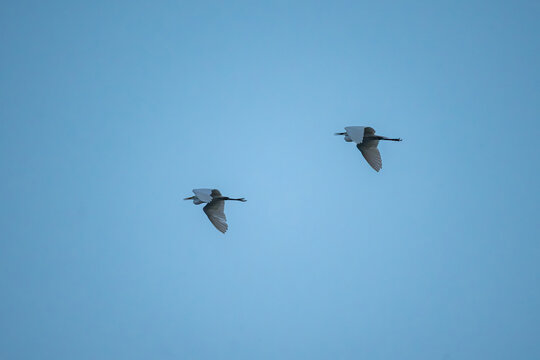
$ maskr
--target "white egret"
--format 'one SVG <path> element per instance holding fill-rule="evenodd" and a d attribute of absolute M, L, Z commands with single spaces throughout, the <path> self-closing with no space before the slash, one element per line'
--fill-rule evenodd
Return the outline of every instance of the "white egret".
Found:
<path fill-rule="evenodd" d="M 225 233 L 228 228 L 224 211 L 225 200 L 231 200 L 245 202 L 245 198 L 240 198 L 236 199 L 222 196 L 219 190 L 215 189 L 192 189 L 195 195 L 184 199 L 185 200 L 193 200 L 194 205 L 198 205 L 204 203 L 208 204 L 204 206 L 203 210 L 206 214 L 211 222 L 220 232 Z"/>
<path fill-rule="evenodd" d="M 402 141 L 400 138 L 389 138 L 382 136 L 375 135 L 375 131 L 372 127 L 354 126 L 349 127 L 345 127 L 346 132 L 339 133 L 335 133 L 335 135 L 344 135 L 344 140 L 348 142 L 355 142 L 358 148 L 370 166 L 377 172 L 382 168 L 382 161 L 380 153 L 377 148 L 379 140 Z"/>

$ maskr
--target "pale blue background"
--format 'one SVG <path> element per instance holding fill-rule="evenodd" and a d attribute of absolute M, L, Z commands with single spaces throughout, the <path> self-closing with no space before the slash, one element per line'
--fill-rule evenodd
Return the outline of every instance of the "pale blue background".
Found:
<path fill-rule="evenodd" d="M 539 105 L 540 95 L 539 1 L 414 1 L 333 1 L 217 2 L 142 1 L 6 1 L 0 7 L 0 168 L 1 172 L 0 209 L 0 359 L 540 359 Z M 382 135 L 404 138 L 404 142 L 380 144 L 384 168 L 379 174 L 370 169 L 354 146 L 331 134 L 348 125 L 371 125 Z M 201 208 L 180 200 L 197 187 L 218 187 L 225 195 L 246 197 L 248 202 L 227 204 L 230 231 L 224 236 L 209 223 Z"/>

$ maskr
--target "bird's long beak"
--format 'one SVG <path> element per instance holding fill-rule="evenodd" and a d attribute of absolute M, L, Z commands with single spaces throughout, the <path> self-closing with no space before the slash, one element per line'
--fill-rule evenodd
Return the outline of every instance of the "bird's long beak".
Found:
<path fill-rule="evenodd" d="M 184 200 L 190 200 L 194 199 L 194 196 L 189 197 L 182 199 Z"/>
<path fill-rule="evenodd" d="M 346 133 L 347 132 L 343 132 L 339 133 L 334 133 L 334 135 L 345 135 Z"/>

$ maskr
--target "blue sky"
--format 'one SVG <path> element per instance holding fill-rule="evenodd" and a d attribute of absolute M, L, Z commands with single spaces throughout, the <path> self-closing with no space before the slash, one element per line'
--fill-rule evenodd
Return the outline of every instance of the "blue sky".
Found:
<path fill-rule="evenodd" d="M 0 358 L 15 359 L 525 359 L 540 358 L 540 318 L 539 169 L 536 136 L 539 132 L 539 4 L 531 1 L 379 2 L 328 1 L 218 2 L 19 2 L 0 5 L 0 170 L 2 177 L 0 192 Z M 381 143 L 383 170 L 373 172 L 353 145 L 331 135 L 349 125 L 372 125 L 381 135 L 404 138 L 402 143 Z M 229 230 L 224 236 L 211 225 L 200 207 L 180 200 L 199 187 L 218 187 L 227 196 L 248 198 L 248 202 L 226 204 Z"/>

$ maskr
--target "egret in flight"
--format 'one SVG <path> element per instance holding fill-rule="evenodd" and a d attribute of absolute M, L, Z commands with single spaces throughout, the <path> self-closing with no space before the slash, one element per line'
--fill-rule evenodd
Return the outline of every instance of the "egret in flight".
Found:
<path fill-rule="evenodd" d="M 344 140 L 348 142 L 355 142 L 357 147 L 360 151 L 370 166 L 377 172 L 382 168 L 382 162 L 380 153 L 377 148 L 379 140 L 402 141 L 400 138 L 388 138 L 383 136 L 375 135 L 375 131 L 372 127 L 352 126 L 350 127 L 345 127 L 346 132 L 336 133 L 334 135 L 344 135 Z"/>
<path fill-rule="evenodd" d="M 211 222 L 220 232 L 225 233 L 228 228 L 224 211 L 225 200 L 231 200 L 245 202 L 245 198 L 240 198 L 236 199 L 222 196 L 219 190 L 215 189 L 192 189 L 195 195 L 184 199 L 185 200 L 193 200 L 194 205 L 198 205 L 204 203 L 208 204 L 204 206 L 203 210 L 206 214 Z"/>

